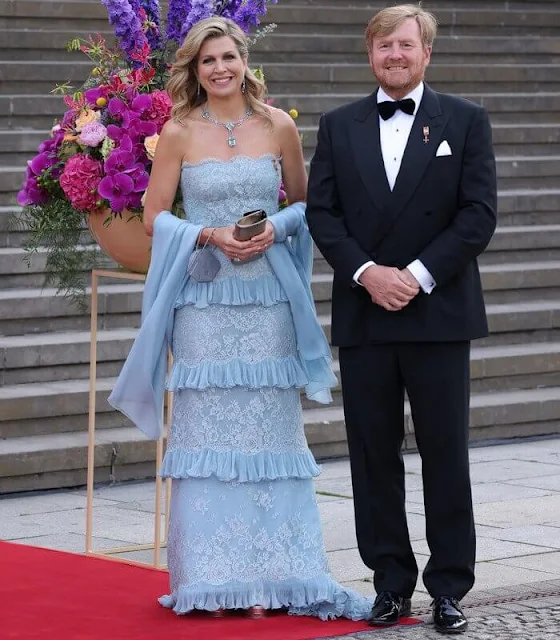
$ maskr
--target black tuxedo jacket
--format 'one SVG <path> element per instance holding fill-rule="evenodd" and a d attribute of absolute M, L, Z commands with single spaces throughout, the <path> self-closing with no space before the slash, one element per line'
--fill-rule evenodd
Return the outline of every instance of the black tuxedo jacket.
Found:
<path fill-rule="evenodd" d="M 380 342 L 469 340 L 487 335 L 487 325 L 481 284 L 476 258 L 487 246 L 495 229 L 497 198 L 495 163 L 489 119 L 484 108 L 458 97 L 437 93 L 425 84 L 423 97 L 416 115 L 393 192 L 389 188 L 380 147 L 379 118 L 375 93 L 359 101 L 339 108 L 321 117 L 316 151 L 311 163 L 307 204 L 307 218 L 311 233 L 319 249 L 334 270 L 332 314 L 332 343 L 341 347 Z M 387 311 L 372 302 L 366 289 L 353 283 L 352 276 L 359 267 L 371 259 L 381 265 L 403 268 L 419 258 L 437 282 L 430 296 L 421 292 L 403 309 L 396 312 Z M 448 142 L 453 155 L 436 157 L 436 151 L 443 140 Z"/>

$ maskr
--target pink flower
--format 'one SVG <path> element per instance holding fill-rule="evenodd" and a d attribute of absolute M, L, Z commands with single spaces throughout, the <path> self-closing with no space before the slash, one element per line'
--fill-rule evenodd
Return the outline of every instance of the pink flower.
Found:
<path fill-rule="evenodd" d="M 88 146 L 95 147 L 103 141 L 107 135 L 107 128 L 99 122 L 93 122 L 84 126 L 79 136 L 78 141 Z"/>
<path fill-rule="evenodd" d="M 152 100 L 152 105 L 147 118 L 157 125 L 157 133 L 161 133 L 161 129 L 170 116 L 172 104 L 167 92 L 162 90 L 156 90 L 151 94 Z"/>
<path fill-rule="evenodd" d="M 76 154 L 69 158 L 60 177 L 60 184 L 66 196 L 74 207 L 79 210 L 89 211 L 95 208 L 98 199 L 97 188 L 103 176 L 102 166 L 101 162 L 82 154 Z"/>

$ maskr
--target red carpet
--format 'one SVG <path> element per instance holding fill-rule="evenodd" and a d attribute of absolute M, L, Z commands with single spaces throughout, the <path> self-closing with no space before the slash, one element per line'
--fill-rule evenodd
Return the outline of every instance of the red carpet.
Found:
<path fill-rule="evenodd" d="M 237 615 L 215 620 L 202 612 L 179 617 L 157 604 L 157 596 L 168 592 L 168 577 L 166 572 L 113 561 L 10 543 L 0 542 L 0 639 L 5 640 L 162 640 L 304 640 L 341 635 L 372 628 L 365 624 L 342 620 L 325 622 L 312 618 L 290 616 L 280 613 L 258 620 L 251 620 Z M 416 624 L 417 620 L 409 619 L 404 624 Z"/>

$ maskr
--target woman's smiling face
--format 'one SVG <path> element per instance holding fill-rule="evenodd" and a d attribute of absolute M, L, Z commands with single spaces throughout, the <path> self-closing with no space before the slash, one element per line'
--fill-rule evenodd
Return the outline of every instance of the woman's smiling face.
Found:
<path fill-rule="evenodd" d="M 248 61 L 242 58 L 233 40 L 228 35 L 223 37 L 209 38 L 205 41 L 200 49 L 197 62 L 197 71 L 199 82 L 209 96 L 213 96 L 223 98 L 240 92 Z"/>

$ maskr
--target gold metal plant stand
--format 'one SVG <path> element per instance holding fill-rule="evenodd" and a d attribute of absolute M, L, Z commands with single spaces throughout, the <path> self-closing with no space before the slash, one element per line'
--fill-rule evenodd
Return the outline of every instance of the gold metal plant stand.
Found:
<path fill-rule="evenodd" d="M 154 531 L 154 543 L 140 544 L 96 550 L 93 549 L 93 499 L 95 467 L 95 432 L 96 410 L 97 346 L 98 298 L 98 286 L 100 277 L 140 281 L 144 281 L 146 275 L 119 270 L 107 270 L 93 269 L 91 275 L 91 324 L 90 347 L 90 374 L 89 397 L 87 487 L 86 514 L 86 555 L 107 556 L 114 560 L 144 565 L 149 563 L 121 558 L 110 557 L 116 554 L 120 554 L 153 549 L 153 560 L 152 565 L 157 568 L 164 566 L 160 561 L 161 548 L 167 548 L 167 542 L 169 522 L 169 507 L 171 492 L 171 479 L 166 480 L 164 536 L 162 540 L 161 521 L 161 509 L 163 489 L 163 481 L 159 474 L 163 458 L 164 442 L 166 438 L 172 410 L 172 393 L 167 394 L 166 411 L 163 437 L 158 440 L 156 446 L 156 485 Z"/>

